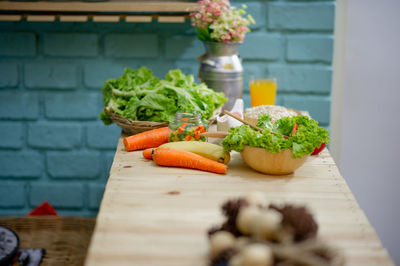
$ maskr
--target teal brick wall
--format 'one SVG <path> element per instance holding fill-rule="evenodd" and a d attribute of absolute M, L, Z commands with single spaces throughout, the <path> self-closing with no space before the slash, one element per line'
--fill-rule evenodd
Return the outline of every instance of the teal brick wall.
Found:
<path fill-rule="evenodd" d="M 21 21 L 17 22 L 0 22 L 0 215 L 25 215 L 30 209 L 47 199 L 61 215 L 95 216 L 104 191 L 120 131 L 116 125 L 104 126 L 97 117 L 103 106 L 101 94 L 101 87 L 106 79 L 121 76 L 125 67 L 137 68 L 145 64 L 161 77 L 170 69 L 181 68 L 185 73 L 197 75 L 199 64 L 194 58 L 205 52 L 201 42 L 196 39 L 195 32 L 188 22 L 179 24 L 154 22 L 150 23 L 96 23 L 91 21 L 84 23 L 45 23 Z M 330 94 L 332 70 L 331 66 L 333 45 L 334 1 L 284 1 L 232 1 L 236 6 L 244 3 L 257 22 L 239 50 L 244 68 L 244 98 L 246 107 L 250 106 L 248 82 L 251 76 L 274 75 L 278 80 L 278 91 L 277 104 L 307 111 L 325 127 L 329 127 Z"/>

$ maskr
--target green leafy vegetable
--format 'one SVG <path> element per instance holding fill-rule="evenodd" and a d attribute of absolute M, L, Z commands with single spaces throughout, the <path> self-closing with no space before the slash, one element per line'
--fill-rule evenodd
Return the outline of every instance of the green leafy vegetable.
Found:
<path fill-rule="evenodd" d="M 260 147 L 265 149 L 272 153 L 277 153 L 286 149 L 292 149 L 293 158 L 298 158 L 313 152 L 316 147 L 320 147 L 322 143 L 329 144 L 329 135 L 327 130 L 318 126 L 318 122 L 306 116 L 284 117 L 272 123 L 271 117 L 264 115 L 258 118 L 257 126 L 265 130 L 262 132 L 257 131 L 246 125 L 243 125 L 229 130 L 229 135 L 225 137 L 222 143 L 223 146 L 226 151 L 236 150 L 234 151 L 242 152 L 245 146 Z M 294 135 L 291 133 L 296 123 L 298 126 Z"/>
<path fill-rule="evenodd" d="M 122 76 L 117 79 L 110 79 L 105 82 L 102 89 L 103 95 L 104 105 L 108 112 L 112 112 L 129 119 L 142 121 L 171 122 L 175 119 L 175 114 L 178 110 L 190 112 L 200 112 L 204 120 L 210 118 L 216 109 L 224 104 L 227 100 L 223 93 L 218 93 L 208 88 L 204 83 L 196 84 L 193 75 L 185 75 L 178 69 L 169 71 L 165 76 L 165 80 L 161 80 L 154 76 L 151 70 L 145 67 L 134 70 L 127 68 Z M 113 123 L 107 114 L 104 110 L 100 115 L 101 120 L 107 125 Z"/>

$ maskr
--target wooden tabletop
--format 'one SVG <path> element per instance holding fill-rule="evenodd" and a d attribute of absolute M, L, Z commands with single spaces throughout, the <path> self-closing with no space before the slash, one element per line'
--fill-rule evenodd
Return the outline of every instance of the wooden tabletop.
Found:
<path fill-rule="evenodd" d="M 220 209 L 221 204 L 229 199 L 245 195 L 252 191 L 259 191 L 264 193 L 267 202 L 276 203 L 292 203 L 306 205 L 313 213 L 319 225 L 319 238 L 337 247 L 344 253 L 347 265 L 394 265 L 390 258 L 337 168 L 327 149 L 317 156 L 310 157 L 306 163 L 293 174 L 277 177 L 257 173 L 246 166 L 238 153 L 232 153 L 226 176 L 201 171 L 157 166 L 154 162 L 142 158 L 141 152 L 126 152 L 120 138 L 109 178 L 99 212 L 95 229 L 86 260 L 86 266 L 113 265 L 129 265 L 192 266 L 207 265 L 208 251 L 207 229 L 213 225 L 220 224 L 223 218 Z"/>

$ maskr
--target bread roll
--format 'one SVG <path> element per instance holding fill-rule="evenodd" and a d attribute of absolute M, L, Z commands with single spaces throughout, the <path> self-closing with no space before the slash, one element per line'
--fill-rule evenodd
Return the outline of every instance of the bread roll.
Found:
<path fill-rule="evenodd" d="M 256 124 L 259 116 L 265 114 L 269 115 L 272 119 L 273 121 L 278 120 L 283 117 L 291 117 L 299 115 L 305 115 L 309 116 L 307 112 L 302 112 L 292 109 L 281 106 L 273 105 L 263 105 L 254 107 L 251 108 L 247 108 L 244 113 L 244 120 L 254 124 Z"/>

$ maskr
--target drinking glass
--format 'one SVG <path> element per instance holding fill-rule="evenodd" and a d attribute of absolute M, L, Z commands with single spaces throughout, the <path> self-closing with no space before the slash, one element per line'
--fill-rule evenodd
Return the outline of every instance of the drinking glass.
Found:
<path fill-rule="evenodd" d="M 262 105 L 274 105 L 275 103 L 276 94 L 277 88 L 277 82 L 276 78 L 257 78 L 251 77 L 249 85 L 250 90 L 251 104 L 252 107 Z"/>

